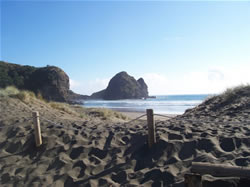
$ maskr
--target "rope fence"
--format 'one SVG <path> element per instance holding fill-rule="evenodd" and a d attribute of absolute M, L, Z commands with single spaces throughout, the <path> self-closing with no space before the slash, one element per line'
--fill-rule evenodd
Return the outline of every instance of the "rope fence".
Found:
<path fill-rule="evenodd" d="M 134 119 L 133 119 L 128 122 L 124 123 L 125 124 L 129 124 L 135 121 L 140 119 L 145 116 L 147 115 L 145 114 L 143 115 L 142 115 Z"/>
<path fill-rule="evenodd" d="M 191 187 L 199 187 L 202 182 L 202 174 L 210 174 L 215 175 L 222 172 L 225 176 L 238 176 L 242 177 L 249 176 L 250 168 L 247 169 L 243 169 L 239 167 L 230 167 L 222 165 L 216 165 L 200 163 L 192 163 L 191 172 L 194 172 L 190 174 L 185 174 L 185 182 L 186 186 Z M 156 144 L 156 134 L 155 129 L 156 125 L 163 122 L 162 120 L 155 122 L 154 116 L 157 116 L 169 119 L 169 123 L 173 117 L 175 121 L 184 121 L 192 123 L 201 123 L 205 121 L 203 120 L 183 119 L 179 119 L 173 116 L 169 116 L 161 114 L 154 114 L 153 109 L 147 109 L 145 114 L 139 116 L 123 124 L 129 124 L 146 116 L 147 120 L 148 132 L 148 141 L 147 139 L 149 150 Z M 70 127 L 69 124 L 66 128 L 63 124 L 56 123 L 44 117 L 39 115 L 39 112 L 35 111 L 32 112 L 32 117 L 23 119 L 27 121 L 33 119 L 34 130 L 34 134 L 36 147 L 40 147 L 42 144 L 42 133 L 40 123 L 40 119 L 41 119 L 53 125 L 54 128 L 60 129 L 64 128 L 64 129 L 76 131 L 74 130 L 80 130 L 76 127 Z M 242 124 L 244 122 L 237 121 L 212 121 L 221 124 Z M 13 127 L 20 123 L 14 123 L 7 126 L 0 126 L 0 129 L 8 127 Z M 246 123 L 250 123 L 250 121 L 243 121 Z M 47 126 L 45 128 L 51 128 L 53 127 Z M 197 185 L 192 185 L 196 182 Z M 82 126 L 80 129 L 83 129 Z"/>
<path fill-rule="evenodd" d="M 137 117 L 136 118 L 124 123 L 124 126 L 126 123 L 126 125 L 131 123 L 144 117 L 148 118 L 147 119 L 148 131 L 148 144 L 150 148 L 156 143 L 155 132 L 155 126 L 163 122 L 167 122 L 164 120 L 155 120 L 153 116 L 157 116 L 169 119 L 170 124 L 173 117 L 175 121 L 183 121 L 193 123 L 204 123 L 204 118 L 203 120 L 185 119 L 186 118 L 179 119 L 174 116 L 170 116 L 161 114 L 154 114 L 153 110 L 151 109 L 147 109 L 145 114 L 141 115 Z M 38 147 L 42 144 L 42 140 L 40 124 L 40 119 L 47 122 L 57 129 L 62 129 L 71 130 L 76 131 L 74 130 L 79 130 L 79 128 L 71 127 L 68 125 L 67 127 L 61 124 L 57 123 L 54 122 L 44 117 L 39 115 L 39 112 L 32 112 L 32 117 L 28 118 L 25 118 L 26 121 L 33 119 L 35 138 L 35 139 L 37 147 Z M 244 122 L 237 121 L 212 121 L 221 124 L 227 124 L 225 125 L 232 124 L 242 124 Z M 20 123 L 13 123 L 13 124 L 6 126 L 10 127 L 18 125 Z M 0 130 L 7 127 L 5 126 L 0 126 Z M 244 121 L 245 124 L 246 123 L 250 123 L 250 121 Z M 47 126 L 46 128 L 52 128 L 51 126 Z"/>

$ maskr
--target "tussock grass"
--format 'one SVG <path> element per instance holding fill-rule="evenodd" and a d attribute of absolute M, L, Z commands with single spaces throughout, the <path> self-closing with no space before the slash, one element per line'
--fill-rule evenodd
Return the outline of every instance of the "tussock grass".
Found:
<path fill-rule="evenodd" d="M 28 102 L 37 97 L 35 95 L 33 92 L 29 91 L 21 90 L 23 91 L 21 91 L 15 95 L 13 97 L 17 98 L 22 101 L 24 102 Z"/>
<path fill-rule="evenodd" d="M 65 112 L 69 114 L 78 115 L 76 116 L 80 115 L 74 110 L 72 108 L 69 104 L 65 103 L 55 102 L 49 102 L 49 104 L 48 102 L 49 106 L 55 109 Z"/>
<path fill-rule="evenodd" d="M 55 102 L 51 101 L 49 102 L 44 99 L 40 93 L 39 92 L 36 96 L 34 92 L 33 92 L 25 90 L 19 90 L 13 86 L 9 86 L 4 89 L 0 89 L 0 97 L 9 97 L 17 99 L 27 104 L 33 104 L 38 100 L 42 102 L 49 107 L 54 108 L 52 109 L 58 110 L 62 112 L 68 113 L 68 114 L 82 118 L 99 118 L 103 120 L 116 119 L 120 119 L 125 120 L 128 118 L 122 114 L 118 112 L 113 111 L 109 109 L 101 108 L 85 108 L 79 105 L 72 105 L 65 103 Z"/>
<path fill-rule="evenodd" d="M 216 95 L 212 95 L 207 97 L 204 102 L 210 102 L 208 101 L 212 100 L 216 98 L 220 98 L 223 101 L 227 101 L 229 102 L 236 98 L 240 96 L 243 96 L 250 97 L 250 85 L 248 84 L 244 85 L 244 84 L 240 85 L 234 87 L 228 88 L 220 94 Z"/>
<path fill-rule="evenodd" d="M 125 120 L 128 118 L 122 114 L 118 112 L 113 111 L 109 109 L 101 108 L 91 108 L 90 110 L 89 108 L 88 115 L 89 115 L 97 117 L 99 117 L 105 120 L 108 119 L 116 118 Z"/>
<path fill-rule="evenodd" d="M 235 87 L 229 88 L 224 91 L 221 96 L 225 96 L 224 97 L 229 99 L 238 95 L 249 96 L 250 96 L 250 85 L 248 84 L 246 85 L 240 85 Z"/>
<path fill-rule="evenodd" d="M 7 97 L 8 97 L 16 98 L 24 102 L 29 102 L 32 98 L 36 98 L 35 94 L 33 92 L 25 90 L 19 90 L 13 86 L 9 86 L 4 89 L 0 89 L 0 96 Z"/>
<path fill-rule="evenodd" d="M 0 96 L 12 96 L 18 94 L 20 91 L 16 88 L 13 86 L 9 86 L 4 89 L 0 89 Z"/>

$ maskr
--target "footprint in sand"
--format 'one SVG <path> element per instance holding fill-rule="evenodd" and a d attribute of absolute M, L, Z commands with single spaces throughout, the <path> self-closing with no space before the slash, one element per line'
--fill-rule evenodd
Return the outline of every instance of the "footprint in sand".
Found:
<path fill-rule="evenodd" d="M 106 150 L 101 150 L 97 148 L 92 148 L 90 152 L 89 151 L 89 156 L 93 155 L 100 159 L 104 159 L 107 155 L 108 151 Z"/>
<path fill-rule="evenodd" d="M 200 139 L 202 140 L 198 140 L 197 148 L 200 150 L 205 150 L 207 153 L 212 151 L 213 150 L 215 145 L 214 145 L 210 139 Z"/>
<path fill-rule="evenodd" d="M 235 150 L 235 143 L 233 138 L 220 138 L 219 140 L 221 149 L 225 151 L 226 152 L 231 152 Z"/>
<path fill-rule="evenodd" d="M 173 133 L 169 133 L 168 135 L 168 139 L 171 140 L 182 140 L 183 138 L 181 135 Z"/>
<path fill-rule="evenodd" d="M 78 158 L 83 151 L 84 149 L 84 147 L 80 146 L 82 147 L 73 148 L 70 154 L 70 158 L 73 159 L 74 159 Z"/>
<path fill-rule="evenodd" d="M 111 179 L 115 182 L 120 184 L 126 182 L 127 178 L 127 173 L 125 171 L 121 171 L 116 174 L 112 174 Z"/>
<path fill-rule="evenodd" d="M 250 163 L 250 158 L 238 158 L 236 159 L 235 160 L 235 164 L 238 166 L 248 166 Z"/>
<path fill-rule="evenodd" d="M 196 141 L 191 141 L 189 142 L 185 142 L 182 147 L 179 153 L 179 158 L 182 160 L 189 158 L 196 153 L 195 151 L 196 145 Z"/>

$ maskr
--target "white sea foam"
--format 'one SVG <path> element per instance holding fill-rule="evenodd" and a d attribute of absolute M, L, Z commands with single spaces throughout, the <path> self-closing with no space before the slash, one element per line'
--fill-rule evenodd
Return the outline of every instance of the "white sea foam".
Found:
<path fill-rule="evenodd" d="M 137 99 L 131 100 L 133 99 L 119 100 L 88 100 L 84 102 L 84 106 L 87 107 L 107 108 L 120 110 L 131 111 L 145 112 L 146 109 L 150 108 L 154 109 L 155 113 L 168 114 L 180 114 L 184 113 L 186 109 L 195 107 L 196 106 L 202 102 L 208 95 L 173 95 L 169 96 L 158 96 L 154 99 L 141 100 Z"/>

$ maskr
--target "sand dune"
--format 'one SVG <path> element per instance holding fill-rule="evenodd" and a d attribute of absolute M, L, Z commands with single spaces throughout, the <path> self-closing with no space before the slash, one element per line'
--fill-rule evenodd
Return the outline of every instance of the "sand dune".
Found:
<path fill-rule="evenodd" d="M 246 167 L 250 165 L 250 126 L 249 109 L 235 111 L 234 115 L 230 116 L 225 114 L 214 117 L 212 112 L 207 115 L 199 114 L 200 110 L 194 109 L 181 116 L 177 116 L 169 120 L 158 122 L 156 128 L 157 143 L 150 150 L 147 145 L 147 125 L 145 120 L 137 121 L 128 124 L 123 121 L 102 120 L 97 118 L 87 120 L 71 116 L 66 113 L 62 115 L 59 111 L 53 110 L 42 104 L 34 104 L 30 106 L 15 99 L 5 100 L 1 99 L 0 144 L 0 160 L 1 186 L 183 186 L 184 174 L 190 171 L 191 162 L 205 162 Z M 35 110 L 39 110 L 42 116 L 57 123 L 57 125 L 48 122 L 41 118 L 41 125 L 43 144 L 39 149 L 35 147 L 31 115 L 29 107 Z M 210 176 L 204 176 L 206 186 L 239 186 L 239 179 L 226 178 L 220 179 Z"/>

